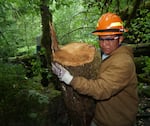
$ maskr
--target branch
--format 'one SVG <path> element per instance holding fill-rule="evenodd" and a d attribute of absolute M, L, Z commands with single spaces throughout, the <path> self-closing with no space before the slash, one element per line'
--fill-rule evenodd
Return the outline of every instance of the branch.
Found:
<path fill-rule="evenodd" d="M 132 11 L 128 18 L 126 26 L 129 26 L 130 24 L 131 19 L 133 19 L 136 15 L 136 13 L 142 1 L 140 0 L 135 0 L 135 2 L 133 6 L 134 6 Z"/>
<path fill-rule="evenodd" d="M 50 30 L 50 34 L 52 42 L 51 45 L 52 52 L 56 52 L 55 51 L 59 50 L 57 36 L 56 38 L 56 33 L 54 29 L 54 26 L 50 23 L 52 22 L 49 22 Z"/>
<path fill-rule="evenodd" d="M 76 29 L 75 29 L 64 34 L 61 38 L 61 39 L 65 37 L 67 35 L 72 33 L 81 29 L 90 28 L 94 28 L 92 27 L 80 27 Z"/>

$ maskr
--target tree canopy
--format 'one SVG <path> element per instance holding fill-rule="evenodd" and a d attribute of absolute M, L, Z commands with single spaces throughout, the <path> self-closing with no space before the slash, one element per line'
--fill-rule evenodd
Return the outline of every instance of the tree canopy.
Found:
<path fill-rule="evenodd" d="M 72 41 L 78 41 L 91 42 L 96 44 L 96 38 L 90 33 L 94 30 L 100 16 L 104 13 L 109 11 L 116 13 L 120 15 L 124 21 L 125 25 L 129 30 L 127 37 L 131 43 L 144 43 L 149 41 L 150 37 L 149 23 L 150 21 L 150 14 L 149 7 L 150 9 L 150 4 L 149 0 L 142 1 L 138 0 L 130 1 L 132 0 L 39 0 L 41 1 L 33 0 L 29 1 L 29 0 L 20 1 L 10 0 L 4 1 L 6 0 L 0 0 L 0 7 L 1 11 L 0 16 L 1 27 L 0 31 L 1 49 L 1 56 L 5 57 L 10 56 L 17 55 L 25 49 L 29 54 L 35 48 L 36 42 L 35 37 L 42 35 L 42 27 L 40 11 L 41 4 L 44 3 L 48 7 L 49 13 L 52 17 L 53 23 L 55 27 L 60 44 L 65 44 Z"/>

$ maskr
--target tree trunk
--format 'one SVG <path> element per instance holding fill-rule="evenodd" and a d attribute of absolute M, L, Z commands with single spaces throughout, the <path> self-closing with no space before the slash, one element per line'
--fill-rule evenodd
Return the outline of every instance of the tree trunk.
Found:
<path fill-rule="evenodd" d="M 99 70 L 100 62 L 100 53 L 96 51 L 96 49 L 92 46 L 88 44 L 84 43 L 71 43 L 67 45 L 54 52 L 53 57 L 53 61 L 58 63 L 62 65 L 68 70 L 69 70 L 71 74 L 75 77 L 76 76 L 82 76 L 88 79 L 96 79 Z M 65 103 L 67 107 L 70 119 L 73 126 L 90 126 L 91 122 L 92 118 L 93 119 L 95 108 L 95 100 L 88 96 L 82 95 L 75 91 L 71 86 L 67 86 L 66 84 L 62 83 L 61 85 Z"/>
<path fill-rule="evenodd" d="M 142 1 L 140 0 L 135 0 L 133 4 L 134 4 L 133 7 L 132 11 L 128 17 L 127 24 L 126 22 L 126 27 L 129 27 L 130 25 L 131 18 L 132 20 L 136 15 L 136 13 Z"/>
<path fill-rule="evenodd" d="M 51 50 L 50 52 L 51 48 L 50 48 L 51 46 L 51 42 L 52 44 L 51 39 L 49 33 L 50 33 L 49 22 L 50 20 L 52 23 L 52 16 L 50 12 L 49 13 L 49 8 L 47 4 L 47 0 L 41 0 L 40 10 L 42 11 L 40 11 L 41 13 L 42 30 L 42 36 L 41 43 L 44 48 L 45 48 L 46 52 L 47 65 L 51 64 Z"/>
<path fill-rule="evenodd" d="M 134 49 L 134 56 L 136 57 L 145 56 L 149 56 L 150 52 L 150 44 L 142 44 L 144 45 L 139 45 L 135 47 L 133 47 Z"/>

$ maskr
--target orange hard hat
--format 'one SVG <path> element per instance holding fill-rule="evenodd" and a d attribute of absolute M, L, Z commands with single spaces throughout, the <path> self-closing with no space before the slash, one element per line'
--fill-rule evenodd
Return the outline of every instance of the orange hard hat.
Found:
<path fill-rule="evenodd" d="M 124 28 L 123 23 L 120 17 L 117 15 L 113 13 L 107 12 L 109 13 L 104 14 L 99 18 L 96 28 L 96 30 L 92 32 L 94 35 L 109 35 L 122 34 L 123 32 L 127 32 L 128 30 Z"/>

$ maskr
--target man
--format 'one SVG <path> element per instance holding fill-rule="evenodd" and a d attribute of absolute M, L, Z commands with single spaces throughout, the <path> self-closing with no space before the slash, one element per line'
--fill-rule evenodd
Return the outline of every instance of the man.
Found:
<path fill-rule="evenodd" d="M 99 44 L 103 53 L 102 56 L 102 61 L 101 66 L 99 71 L 99 75 L 98 79 L 94 80 L 88 80 L 83 77 L 74 77 L 64 68 L 58 64 L 52 64 L 52 68 L 53 72 L 57 75 L 60 80 L 73 87 L 77 91 L 82 94 L 91 96 L 97 100 L 95 115 L 91 126 L 132 126 L 134 125 L 138 108 L 137 80 L 135 66 L 133 59 L 132 49 L 128 47 L 121 45 L 123 39 L 123 33 L 128 31 L 123 27 L 123 23 L 119 16 L 115 14 L 111 13 L 107 13 L 102 15 L 98 22 L 96 29 L 93 33 L 99 37 Z"/>

